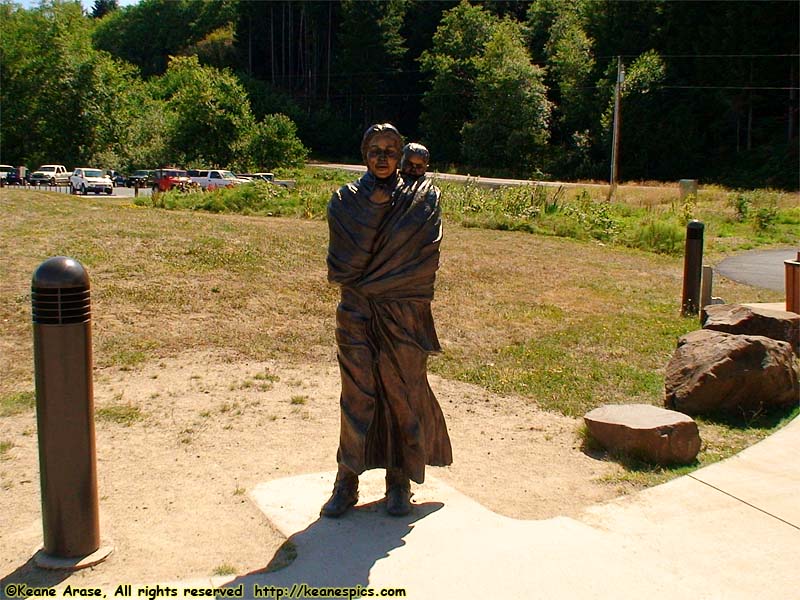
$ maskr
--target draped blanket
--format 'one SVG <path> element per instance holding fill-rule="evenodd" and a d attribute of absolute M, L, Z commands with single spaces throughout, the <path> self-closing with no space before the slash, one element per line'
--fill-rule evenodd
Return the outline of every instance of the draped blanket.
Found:
<path fill-rule="evenodd" d="M 446 465 L 452 463 L 452 451 L 442 411 L 427 381 L 427 356 L 441 350 L 436 334 L 430 307 L 439 260 L 441 234 L 440 191 L 425 178 L 408 185 L 398 178 L 379 183 L 370 173 L 334 193 L 328 206 L 330 237 L 328 257 L 328 280 L 341 286 L 341 301 L 338 307 L 336 336 L 342 383 L 340 443 L 337 460 L 358 474 L 369 468 L 401 467 L 409 478 L 419 483 L 424 481 L 425 465 Z M 393 196 L 390 202 L 378 204 L 368 200 L 376 185 L 384 185 Z"/>

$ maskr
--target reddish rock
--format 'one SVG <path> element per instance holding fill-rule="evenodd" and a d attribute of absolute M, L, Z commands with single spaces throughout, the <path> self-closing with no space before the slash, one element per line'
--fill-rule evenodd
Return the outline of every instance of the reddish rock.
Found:
<path fill-rule="evenodd" d="M 800 349 L 800 315 L 794 313 L 756 305 L 723 304 L 705 306 L 706 319 L 703 324 L 703 328 L 740 335 L 758 335 L 781 341 L 788 342 L 797 353 Z"/>
<path fill-rule="evenodd" d="M 645 404 L 632 404 L 630 405 L 605 405 L 591 411 L 583 417 L 591 436 L 608 450 L 629 453 L 661 465 L 692 463 L 698 454 L 701 444 L 698 428 L 694 420 L 685 414 Z"/>
<path fill-rule="evenodd" d="M 710 414 L 726 414 L 739 417 L 748 414 L 755 414 L 769 408 L 797 406 L 800 401 L 800 386 L 793 351 L 788 343 L 761 336 L 737 335 L 706 329 L 683 335 L 678 342 L 678 347 L 666 368 L 665 385 L 665 407 L 691 415 Z"/>

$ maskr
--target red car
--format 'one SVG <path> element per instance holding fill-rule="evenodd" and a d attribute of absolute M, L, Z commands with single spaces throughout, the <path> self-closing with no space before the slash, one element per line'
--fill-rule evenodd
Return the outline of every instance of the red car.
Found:
<path fill-rule="evenodd" d="M 155 192 L 163 192 L 175 189 L 182 191 L 189 191 L 197 186 L 188 176 L 186 170 L 170 167 L 166 168 L 154 170 L 151 175 L 153 183 L 151 188 Z"/>

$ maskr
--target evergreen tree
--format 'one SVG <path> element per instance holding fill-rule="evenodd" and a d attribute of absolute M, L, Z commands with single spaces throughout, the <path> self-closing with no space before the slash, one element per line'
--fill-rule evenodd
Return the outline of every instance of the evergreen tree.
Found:
<path fill-rule="evenodd" d="M 95 0 L 91 13 L 92 18 L 96 19 L 100 19 L 111 12 L 119 9 L 118 0 Z"/>
<path fill-rule="evenodd" d="M 339 46 L 336 61 L 338 74 L 334 87 L 340 96 L 340 106 L 345 110 L 350 122 L 360 124 L 362 129 L 375 122 L 394 120 L 396 113 L 394 108 L 400 88 L 398 84 L 402 69 L 402 62 L 406 49 L 400 33 L 405 14 L 406 0 L 343 0 L 342 5 L 342 19 L 338 36 Z"/>

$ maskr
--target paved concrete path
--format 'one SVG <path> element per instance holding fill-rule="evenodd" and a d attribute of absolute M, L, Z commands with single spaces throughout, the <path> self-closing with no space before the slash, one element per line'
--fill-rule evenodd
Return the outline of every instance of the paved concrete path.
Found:
<path fill-rule="evenodd" d="M 782 599 L 795 597 L 800 586 L 800 503 L 796 500 L 800 489 L 800 418 L 780 431 L 730 459 L 656 487 L 591 508 L 578 519 L 562 517 L 539 521 L 515 520 L 495 514 L 432 476 L 423 486 L 415 486 L 414 509 L 409 517 L 393 518 L 384 514 L 382 472 L 368 472 L 362 479 L 361 505 L 337 521 L 318 517 L 318 509 L 331 490 L 334 473 L 313 474 L 265 482 L 249 494 L 266 516 L 296 547 L 297 557 L 290 566 L 272 573 L 257 572 L 227 581 L 228 587 L 243 584 L 246 596 L 257 585 L 289 589 L 302 582 L 313 588 L 338 587 L 405 588 L 410 599 L 529 599 L 542 598 L 615 599 L 665 597 L 676 599 Z"/>
<path fill-rule="evenodd" d="M 715 271 L 728 279 L 756 287 L 780 291 L 785 291 L 784 259 L 796 259 L 800 248 L 784 248 L 782 249 L 758 250 L 741 253 L 724 259 L 715 267 Z"/>

